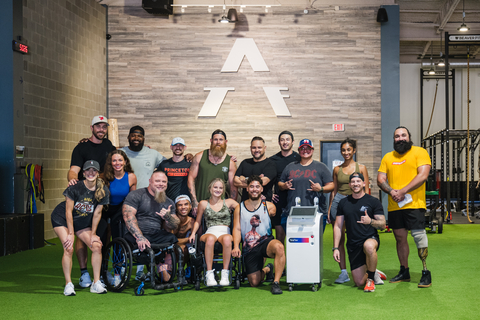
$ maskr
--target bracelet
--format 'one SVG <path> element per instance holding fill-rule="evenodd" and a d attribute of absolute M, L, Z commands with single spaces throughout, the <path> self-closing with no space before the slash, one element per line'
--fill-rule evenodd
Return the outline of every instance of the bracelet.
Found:
<path fill-rule="evenodd" d="M 324 187 L 322 185 L 320 192 L 323 193 L 324 189 Z"/>
<path fill-rule="evenodd" d="M 338 247 L 333 247 L 332 250 L 332 252 L 336 250 L 340 250 L 339 249 Z"/>
<path fill-rule="evenodd" d="M 372 218 L 371 221 L 369 225 L 372 226 L 373 220 Z"/>

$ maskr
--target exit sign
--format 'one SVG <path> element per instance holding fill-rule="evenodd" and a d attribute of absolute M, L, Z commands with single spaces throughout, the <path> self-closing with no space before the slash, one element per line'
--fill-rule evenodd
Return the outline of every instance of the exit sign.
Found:
<path fill-rule="evenodd" d="M 333 124 L 333 131 L 345 131 L 344 124 Z"/>

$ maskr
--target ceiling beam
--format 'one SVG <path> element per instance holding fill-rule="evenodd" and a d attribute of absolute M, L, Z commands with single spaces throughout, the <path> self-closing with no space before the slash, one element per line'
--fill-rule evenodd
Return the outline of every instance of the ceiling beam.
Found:
<path fill-rule="evenodd" d="M 428 51 L 432 43 L 432 41 L 427 41 L 427 42 L 424 47 L 423 52 L 421 55 L 421 59 L 423 59 L 426 53 L 428 53 Z"/>
<path fill-rule="evenodd" d="M 434 22 L 436 24 L 438 24 L 438 29 L 437 27 L 436 33 L 439 34 L 444 30 L 445 26 L 448 22 L 455 9 L 460 1 L 461 0 L 445 0 L 445 1 L 440 12 Z"/>

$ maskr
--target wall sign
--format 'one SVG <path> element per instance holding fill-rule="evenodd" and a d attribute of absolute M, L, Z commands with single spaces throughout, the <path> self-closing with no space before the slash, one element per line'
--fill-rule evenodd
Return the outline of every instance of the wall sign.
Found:
<path fill-rule="evenodd" d="M 221 70 L 222 73 L 230 72 L 234 73 L 238 71 L 244 58 L 247 58 L 254 72 L 269 72 L 268 67 L 253 39 L 250 38 L 236 39 L 236 40 Z M 205 87 L 204 91 L 210 91 L 197 117 L 216 117 L 229 90 L 230 91 L 235 91 L 235 87 Z M 290 117 L 291 114 L 283 98 L 289 98 L 289 95 L 283 95 L 280 91 L 288 91 L 288 87 L 263 87 L 265 93 L 277 117 Z"/>

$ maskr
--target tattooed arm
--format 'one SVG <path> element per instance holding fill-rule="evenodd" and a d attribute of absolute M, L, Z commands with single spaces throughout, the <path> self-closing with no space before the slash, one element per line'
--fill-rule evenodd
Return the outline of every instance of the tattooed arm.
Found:
<path fill-rule="evenodd" d="M 160 212 L 156 212 L 156 214 L 160 216 L 164 220 L 166 228 L 170 230 L 174 230 L 178 228 L 180 221 L 180 220 L 176 215 L 171 213 L 172 204 L 167 208 L 169 209 L 162 208 Z"/>
<path fill-rule="evenodd" d="M 142 251 L 147 247 L 150 247 L 150 242 L 144 236 L 140 229 L 136 218 L 136 214 L 137 210 L 132 207 L 128 205 L 124 204 L 122 208 L 123 218 L 125 222 L 128 231 L 133 235 L 136 240 L 139 250 Z"/>
<path fill-rule="evenodd" d="M 387 177 L 386 173 L 380 172 L 378 172 L 377 178 L 377 182 L 378 188 L 379 186 L 381 190 L 388 194 L 393 190 L 389 185 L 387 181 Z"/>

